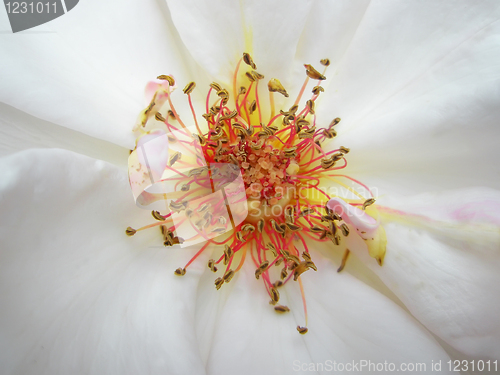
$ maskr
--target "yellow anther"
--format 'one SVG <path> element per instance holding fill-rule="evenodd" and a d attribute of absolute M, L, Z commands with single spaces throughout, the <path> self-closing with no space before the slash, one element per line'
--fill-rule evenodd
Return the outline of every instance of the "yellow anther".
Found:
<path fill-rule="evenodd" d="M 172 76 L 166 75 L 161 75 L 157 77 L 157 79 L 164 80 L 166 80 L 168 82 L 169 86 L 173 86 L 175 85 L 175 81 Z"/>
<path fill-rule="evenodd" d="M 285 97 L 289 97 L 289 96 L 286 90 L 278 79 L 274 78 L 272 78 L 268 83 L 268 88 L 270 92 L 277 92 L 285 96 Z"/>
<path fill-rule="evenodd" d="M 176 269 L 174 273 L 179 276 L 181 276 L 185 275 L 186 271 L 187 270 L 183 268 L 179 268 L 177 269 Z"/>
<path fill-rule="evenodd" d="M 320 60 L 320 63 L 324 66 L 329 66 L 330 64 L 330 60 L 326 58 L 327 59 L 324 59 Z"/>
<path fill-rule="evenodd" d="M 191 82 L 187 84 L 183 90 L 184 94 L 189 94 L 193 91 L 196 86 L 196 84 L 195 82 Z"/>
<path fill-rule="evenodd" d="M 301 334 L 306 334 L 308 331 L 307 327 L 305 327 L 297 326 L 297 331 Z"/>
<path fill-rule="evenodd" d="M 243 53 L 243 61 L 248 65 L 252 67 L 252 69 L 256 69 L 256 66 L 254 62 L 253 61 L 252 57 L 247 53 Z"/>
<path fill-rule="evenodd" d="M 317 71 L 312 65 L 308 64 L 304 64 L 304 66 L 306 69 L 306 73 L 310 78 L 320 80 L 325 80 L 326 78 L 326 77 Z"/>

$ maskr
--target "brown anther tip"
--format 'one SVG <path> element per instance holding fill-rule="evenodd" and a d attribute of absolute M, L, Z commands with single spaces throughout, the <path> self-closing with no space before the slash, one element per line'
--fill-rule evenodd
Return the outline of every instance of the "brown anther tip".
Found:
<path fill-rule="evenodd" d="M 261 272 L 265 272 L 269 265 L 269 261 L 265 260 L 267 261 L 264 261 L 260 264 L 259 269 L 263 271 Z"/>
<path fill-rule="evenodd" d="M 257 224 L 257 228 L 260 233 L 262 233 L 264 226 L 265 223 L 263 219 L 260 219 Z"/>
<path fill-rule="evenodd" d="M 320 60 L 320 63 L 324 66 L 329 66 L 331 62 L 330 61 L 327 57 L 326 59 L 324 59 Z"/>
<path fill-rule="evenodd" d="M 168 165 L 171 167 L 174 163 L 182 158 L 182 154 L 180 152 L 176 151 L 169 159 L 168 161 Z"/>
<path fill-rule="evenodd" d="M 222 88 L 218 83 L 214 82 L 212 82 L 209 86 L 213 89 L 217 91 L 217 92 L 221 90 L 222 90 Z"/>
<path fill-rule="evenodd" d="M 333 120 L 332 121 L 330 124 L 330 126 L 334 126 L 338 124 L 341 120 L 341 118 L 337 118 L 339 117 L 336 118 Z"/>
<path fill-rule="evenodd" d="M 249 113 L 252 114 L 257 108 L 257 104 L 255 100 L 253 101 L 252 102 L 249 107 Z"/>
<path fill-rule="evenodd" d="M 186 269 L 184 268 L 179 268 L 175 270 L 174 273 L 179 276 L 181 276 L 185 275 L 186 271 Z"/>
<path fill-rule="evenodd" d="M 261 274 L 262 274 L 262 269 L 258 268 L 257 268 L 255 272 L 255 275 L 256 279 L 259 279 Z"/>
<path fill-rule="evenodd" d="M 243 53 L 243 61 L 248 65 L 252 67 L 252 69 L 256 69 L 256 65 L 253 61 L 252 57 L 248 53 L 244 52 L 246 53 Z"/>
<path fill-rule="evenodd" d="M 306 266 L 314 270 L 315 271 L 317 271 L 317 267 L 315 266 L 314 261 L 313 263 L 310 259 L 309 261 L 306 261 Z"/>
<path fill-rule="evenodd" d="M 126 231 L 125 231 L 127 236 L 133 236 L 136 232 L 136 230 L 130 227 L 127 227 Z"/>
<path fill-rule="evenodd" d="M 155 118 L 157 121 L 164 122 L 167 120 L 160 114 L 162 113 L 157 112 L 155 115 Z"/>
<path fill-rule="evenodd" d="M 323 87 L 319 86 L 315 86 L 312 90 L 312 93 L 315 95 L 319 95 L 320 92 L 324 92 L 325 91 Z"/>
<path fill-rule="evenodd" d="M 306 334 L 308 332 L 308 328 L 306 327 L 297 326 L 297 331 L 301 334 Z"/>
<path fill-rule="evenodd" d="M 341 153 L 342 152 L 344 154 L 345 154 L 349 153 L 350 149 L 343 146 L 342 145 L 339 149 Z"/>
<path fill-rule="evenodd" d="M 285 279 L 288 275 L 288 273 L 286 269 L 286 268 L 287 267 L 283 268 L 280 275 L 281 279 Z"/>
<path fill-rule="evenodd" d="M 313 79 L 321 80 L 325 80 L 326 78 L 326 77 L 315 69 L 312 65 L 308 64 L 304 64 L 305 69 L 306 67 L 306 72 L 307 76 Z"/>
<path fill-rule="evenodd" d="M 224 280 L 220 277 L 216 279 L 214 283 L 215 283 L 216 289 L 219 290 L 224 283 Z"/>
<path fill-rule="evenodd" d="M 281 305 L 276 305 L 274 308 L 275 311 L 279 313 L 283 313 L 291 311 L 290 310 L 287 306 Z"/>
<path fill-rule="evenodd" d="M 256 81 L 255 80 L 255 78 L 250 72 L 246 72 L 245 74 L 248 79 L 252 82 Z"/>
<path fill-rule="evenodd" d="M 274 78 L 272 78 L 268 83 L 268 90 L 271 92 L 277 92 L 285 96 L 285 97 L 289 97 L 289 95 L 286 90 L 278 79 Z"/>
<path fill-rule="evenodd" d="M 159 211 L 154 211 L 154 209 L 151 213 L 154 218 L 159 221 L 165 221 L 165 217 L 161 215 Z"/>
<path fill-rule="evenodd" d="M 173 86 L 175 85 L 175 81 L 171 76 L 165 75 L 161 75 L 157 77 L 157 79 L 164 80 L 166 80 L 169 84 L 169 86 Z"/>
<path fill-rule="evenodd" d="M 285 224 L 288 229 L 292 231 L 297 231 L 302 230 L 302 227 L 298 225 L 290 223 L 287 223 Z"/>
<path fill-rule="evenodd" d="M 215 265 L 215 261 L 214 259 L 210 259 L 208 262 L 208 268 L 210 268 L 212 272 L 216 273 L 215 272 L 217 271 L 217 267 Z"/>
<path fill-rule="evenodd" d="M 313 114 L 315 114 L 314 108 L 315 106 L 315 102 L 312 100 L 308 100 L 306 103 L 307 108 L 308 108 L 310 113 Z"/>
<path fill-rule="evenodd" d="M 226 283 L 230 282 L 234 275 L 235 274 L 233 270 L 230 269 L 224 274 L 223 279 Z"/>
<path fill-rule="evenodd" d="M 265 78 L 266 77 L 262 74 L 254 70 L 252 73 L 252 74 L 255 78 L 256 80 L 260 80 Z"/>
<path fill-rule="evenodd" d="M 365 210 L 366 208 L 367 207 L 375 203 L 376 200 L 373 198 L 369 198 L 371 199 L 367 199 L 363 204 L 362 209 Z"/>
<path fill-rule="evenodd" d="M 183 90 L 184 94 L 188 95 L 193 91 L 196 86 L 196 84 L 195 82 L 191 82 L 187 84 Z"/>
<path fill-rule="evenodd" d="M 272 300 L 276 302 L 278 302 L 280 298 L 280 294 L 278 290 L 274 287 L 271 287 L 269 291 L 270 291 L 270 295 Z"/>

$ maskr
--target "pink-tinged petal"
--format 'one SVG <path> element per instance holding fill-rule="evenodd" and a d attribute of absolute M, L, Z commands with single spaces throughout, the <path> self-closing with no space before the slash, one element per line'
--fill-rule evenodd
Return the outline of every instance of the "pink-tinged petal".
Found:
<path fill-rule="evenodd" d="M 152 174 L 153 182 L 160 180 L 167 165 L 169 157 L 169 151 L 167 135 L 164 131 L 158 130 L 154 130 L 139 137 L 136 141 L 136 148 L 143 151 L 138 153 L 139 162 L 143 165 L 146 165 Z"/>
<path fill-rule="evenodd" d="M 380 199 L 378 207 L 387 236 L 387 253 L 383 267 L 373 266 L 371 260 L 362 252 L 356 252 L 398 297 L 416 318 L 420 320 L 427 328 L 452 347 L 466 355 L 498 358 L 500 354 L 500 324 L 498 318 L 500 314 L 500 224 L 500 191 L 483 188 L 475 188 L 401 198 L 393 194 Z"/>
<path fill-rule="evenodd" d="M 369 214 L 378 215 L 378 211 L 369 209 L 370 214 L 366 211 L 354 206 L 339 198 L 332 198 L 327 202 L 326 207 L 332 211 L 332 213 L 338 214 L 346 224 L 355 229 L 355 233 L 362 239 L 365 241 L 369 255 L 377 260 L 377 261 L 382 266 L 385 255 L 387 241 L 385 231 L 380 224 L 380 220 L 374 218 Z"/>
<path fill-rule="evenodd" d="M 175 268 L 184 265 L 194 253 L 192 249 L 163 249 L 159 230 L 151 229 L 131 237 L 125 236 L 125 228 L 150 223 L 152 218 L 149 212 L 136 208 L 130 194 L 126 172 L 106 163 L 61 150 L 31 150 L 0 159 L 0 205 L 2 214 L 0 218 L 0 326 L 0 362 L 4 374 L 205 374 L 205 368 L 197 349 L 198 343 L 194 326 L 197 286 L 204 265 L 193 264 L 182 279 L 174 275 Z"/>
<path fill-rule="evenodd" d="M 177 87 L 177 83 L 173 75 L 168 75 L 173 79 L 175 83 L 173 87 L 169 85 L 168 81 L 164 80 L 155 79 L 148 82 L 145 89 L 145 105 L 148 105 L 155 96 L 160 100 L 162 100 L 162 105 L 166 99 L 169 92 L 173 92 Z"/>
<path fill-rule="evenodd" d="M 380 225 L 378 221 L 359 208 L 353 206 L 339 198 L 333 198 L 328 201 L 326 206 L 333 212 L 341 216 L 344 221 L 356 228 L 356 230 L 359 236 L 366 240 L 374 237 L 376 232 Z"/>

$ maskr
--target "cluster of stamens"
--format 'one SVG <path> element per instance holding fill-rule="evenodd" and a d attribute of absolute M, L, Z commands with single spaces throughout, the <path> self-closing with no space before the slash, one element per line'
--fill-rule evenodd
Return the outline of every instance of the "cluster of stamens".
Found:
<path fill-rule="evenodd" d="M 196 86 L 194 82 L 187 84 L 183 91 L 188 97 L 197 133 L 192 136 L 206 161 L 206 166 L 195 165 L 188 174 L 179 173 L 178 183 L 183 194 L 170 202 L 169 211 L 163 214 L 158 211 L 151 213 L 157 222 L 136 230 L 127 227 L 127 235 L 133 235 L 139 230 L 159 226 L 166 246 L 172 246 L 188 240 L 175 233 L 179 224 L 171 215 L 181 212 L 186 216 L 182 223 L 191 225 L 196 237 L 202 237 L 203 233 L 220 234 L 216 237 L 207 237 L 204 245 L 185 266 L 175 270 L 175 275 L 184 276 L 189 266 L 210 244 L 219 246 L 222 250 L 215 259 L 210 259 L 207 266 L 212 272 L 221 274 L 214 281 L 217 290 L 231 281 L 249 254 L 255 266 L 255 278 L 262 280 L 276 312 L 285 313 L 291 309 L 280 303 L 279 288 L 291 280 L 299 282 L 303 298 L 305 315 L 307 324 L 307 312 L 301 275 L 310 269 L 318 271 L 309 251 L 310 241 L 322 242 L 329 241 L 336 247 L 349 235 L 349 228 L 340 215 L 330 210 L 325 204 L 331 197 L 319 183 L 324 178 L 339 182 L 344 178 L 367 188 L 356 180 L 337 173 L 347 165 L 345 155 L 350 151 L 343 146 L 326 152 L 321 145 L 336 136 L 335 126 L 341 121 L 336 117 L 328 127 L 316 127 L 315 101 L 324 90 L 320 83 L 326 79 L 324 75 L 330 62 L 326 59 L 321 61 L 326 70 L 322 74 L 310 65 L 305 65 L 307 77 L 293 105 L 287 110 L 275 111 L 274 98 L 275 93 L 290 97 L 278 79 L 273 78 L 268 82 L 270 113 L 266 117 L 259 99 L 259 83 L 265 76 L 256 71 L 256 66 L 249 54 L 245 53 L 237 66 L 233 80 L 233 98 L 228 90 L 215 83 L 211 83 L 206 100 L 204 132 L 199 126 L 190 95 Z M 234 221 L 232 215 L 228 219 L 218 213 L 224 206 L 224 202 L 204 201 L 196 207 L 190 207 L 190 200 L 199 196 L 201 187 L 209 191 L 226 186 L 232 179 L 228 177 L 213 185 L 214 171 L 208 173 L 210 165 L 231 164 L 242 175 L 249 215 L 229 232 L 225 229 Z M 165 106 L 158 106 L 160 93 L 156 94 L 142 114 L 136 130 L 145 134 L 153 129 L 162 127 L 169 132 L 187 130 L 173 105 L 171 96 L 175 82 L 171 75 L 157 77 L 168 85 L 164 92 Z M 170 154 L 167 168 L 173 170 L 184 162 L 182 151 Z M 312 96 L 299 106 L 310 79 L 318 81 L 312 90 Z M 364 200 L 352 205 L 365 207 L 375 200 Z M 347 248 L 339 272 L 344 268 L 349 252 Z M 245 73 L 240 72 L 242 61 L 250 67 Z M 298 326 L 297 330 L 302 334 L 307 333 L 307 328 Z M 192 188 L 194 177 L 199 188 Z M 231 98 L 234 104 L 230 109 Z"/>

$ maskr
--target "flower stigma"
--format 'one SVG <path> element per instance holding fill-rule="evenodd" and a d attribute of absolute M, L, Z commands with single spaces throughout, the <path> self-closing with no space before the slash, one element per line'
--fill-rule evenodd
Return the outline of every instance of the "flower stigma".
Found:
<path fill-rule="evenodd" d="M 267 84 L 270 100 L 265 108 L 258 88 L 265 79 L 248 53 L 244 53 L 234 72 L 231 91 L 214 82 L 210 84 L 206 98 L 202 124 L 197 119 L 191 96 L 197 84 L 190 82 L 184 87 L 193 121 L 185 125 L 175 107 L 171 96 L 177 86 L 173 76 L 163 74 L 146 86 L 149 104 L 140 114 L 133 130 L 137 135 L 136 146 L 129 156 L 129 180 L 137 206 L 151 209 L 155 222 L 138 229 L 126 228 L 126 235 L 131 236 L 142 230 L 159 226 L 165 246 L 188 246 L 203 244 L 187 264 L 175 270 L 175 275 L 184 276 L 190 266 L 211 244 L 216 247 L 214 259 L 208 260 L 207 267 L 219 276 L 213 281 L 217 290 L 232 280 L 249 257 L 255 268 L 255 278 L 262 281 L 275 311 L 282 314 L 290 311 L 289 307 L 280 303 L 280 288 L 290 282 L 297 282 L 301 292 L 306 325 L 296 327 L 301 335 L 307 332 L 307 310 L 302 275 L 309 270 L 318 271 L 310 252 L 311 247 L 324 242 L 343 254 L 338 273 L 344 269 L 350 253 L 349 247 L 363 245 L 381 266 L 385 255 L 386 235 L 378 220 L 373 193 L 366 185 L 339 172 L 347 166 L 346 156 L 350 150 L 343 146 L 326 150 L 322 146 L 336 137 L 335 127 L 341 120 L 335 117 L 327 127 L 317 125 L 315 102 L 324 90 L 322 86 L 329 63 L 328 59 L 320 60 L 324 68 L 321 73 L 311 65 L 305 64 L 306 78 L 293 104 L 288 108 L 275 109 L 275 94 L 289 98 L 289 94 L 278 79 L 272 77 Z M 311 80 L 315 83 L 311 94 L 304 100 L 306 89 Z M 345 195 L 331 189 L 333 185 L 342 187 Z"/>

